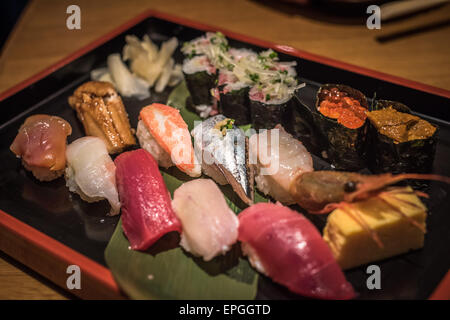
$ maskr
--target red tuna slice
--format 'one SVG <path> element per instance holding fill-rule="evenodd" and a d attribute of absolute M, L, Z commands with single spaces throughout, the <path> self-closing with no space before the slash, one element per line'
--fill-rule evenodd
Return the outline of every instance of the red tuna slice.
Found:
<path fill-rule="evenodd" d="M 170 196 L 158 167 L 157 163 L 151 155 L 145 149 L 138 149 L 138 150 L 126 152 L 119 155 L 114 162 L 116 166 L 116 180 L 120 201 L 122 205 L 122 227 L 131 245 L 131 248 L 135 250 L 146 250 L 165 234 L 174 231 L 181 232 L 181 225 L 172 208 Z"/>
<path fill-rule="evenodd" d="M 327 299 L 352 299 L 355 295 L 352 285 L 346 281 L 344 274 L 335 260 L 330 249 L 313 224 L 301 214 L 279 204 L 260 203 L 247 208 L 239 214 L 239 239 L 243 244 L 243 249 L 249 256 L 251 263 L 258 269 L 276 282 L 285 286 L 290 290 L 298 294 L 314 298 Z"/>

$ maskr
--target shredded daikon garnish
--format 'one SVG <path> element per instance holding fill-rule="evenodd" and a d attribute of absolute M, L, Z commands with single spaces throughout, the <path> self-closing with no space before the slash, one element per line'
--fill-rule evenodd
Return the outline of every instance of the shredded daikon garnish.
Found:
<path fill-rule="evenodd" d="M 283 101 L 292 96 L 295 91 L 306 84 L 299 84 L 296 78 L 295 61 L 287 62 L 280 62 L 277 53 L 270 49 L 258 53 L 252 53 L 247 50 L 241 56 L 235 54 L 240 50 L 231 48 L 230 47 L 227 40 L 223 34 L 219 32 L 215 33 L 209 32 L 206 35 L 185 43 L 182 48 L 182 52 L 190 58 L 199 55 L 205 55 L 216 69 L 225 69 L 233 73 L 238 82 L 257 87 L 261 92 L 266 101 L 278 102 Z"/>

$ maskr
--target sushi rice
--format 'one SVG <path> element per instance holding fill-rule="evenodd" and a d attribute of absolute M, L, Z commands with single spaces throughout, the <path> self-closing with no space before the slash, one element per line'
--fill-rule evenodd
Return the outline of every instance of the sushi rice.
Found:
<path fill-rule="evenodd" d="M 281 106 L 290 101 L 296 91 L 306 85 L 303 83 L 299 84 L 297 78 L 296 61 L 284 62 L 279 61 L 278 54 L 270 49 L 257 53 L 248 49 L 230 48 L 228 41 L 221 32 L 213 33 L 209 32 L 202 36 L 184 44 L 181 51 L 187 56 L 183 66 L 183 71 L 192 71 L 193 59 L 207 59 L 219 72 L 219 77 L 217 85 L 222 93 L 226 93 L 236 91 L 246 87 L 250 87 L 248 94 L 250 102 L 255 101 L 268 105 Z M 237 111 L 243 113 L 240 118 L 247 119 L 246 113 L 251 109 L 249 104 L 244 109 Z M 227 110 L 236 109 L 222 105 L 222 110 L 228 117 Z M 256 112 L 267 113 L 266 108 L 257 108 Z M 191 95 L 196 95 L 195 90 L 191 90 L 192 85 L 188 86 Z M 266 123 L 272 128 L 277 123 Z M 211 95 L 215 95 L 213 91 Z"/>

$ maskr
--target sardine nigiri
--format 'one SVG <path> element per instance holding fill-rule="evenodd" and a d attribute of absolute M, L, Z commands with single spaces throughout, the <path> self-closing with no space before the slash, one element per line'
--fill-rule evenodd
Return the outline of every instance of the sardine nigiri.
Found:
<path fill-rule="evenodd" d="M 157 103 L 145 107 L 140 111 L 137 135 L 142 148 L 147 149 L 158 162 L 161 166 L 168 167 L 175 165 L 182 171 L 193 177 L 198 177 L 201 173 L 201 168 L 196 159 L 187 125 L 176 108 Z"/>
<path fill-rule="evenodd" d="M 160 238 L 167 233 L 174 231 L 181 232 L 181 225 L 172 209 L 170 196 L 156 162 L 149 152 L 143 149 L 140 149 L 120 154 L 115 160 L 117 185 L 122 206 L 122 226 L 133 250 L 144 250 L 148 248 L 152 245 Z"/>
<path fill-rule="evenodd" d="M 265 194 L 285 204 L 293 204 L 295 201 L 289 192 L 291 183 L 299 175 L 305 172 L 314 171 L 312 158 L 310 154 L 301 142 L 285 131 L 281 125 L 277 125 L 274 129 L 257 134 L 252 135 L 249 140 L 249 145 L 250 161 L 256 168 L 256 175 L 255 179 L 258 189 Z"/>
<path fill-rule="evenodd" d="M 195 149 L 197 153 L 202 153 L 198 156 L 202 160 L 201 167 L 204 173 L 214 179 L 217 183 L 222 185 L 229 184 L 245 204 L 252 205 L 254 198 L 253 186 L 254 184 L 254 175 L 251 169 L 248 165 L 248 140 L 243 131 L 233 123 L 235 121 L 220 114 L 209 118 L 196 126 L 190 133 L 194 138 Z"/>
<path fill-rule="evenodd" d="M 97 137 L 87 136 L 78 139 L 68 145 L 66 153 L 67 157 L 67 166 L 65 174 L 66 180 L 66 184 L 72 192 L 79 194 L 82 199 L 89 202 L 93 202 L 107 199 L 111 206 L 111 215 L 117 215 L 120 211 L 120 203 L 116 186 L 115 173 L 116 169 L 114 163 L 108 153 L 107 148 L 103 140 Z"/>
<path fill-rule="evenodd" d="M 172 205 L 177 217 L 180 219 L 183 229 L 181 237 L 181 246 L 196 256 L 202 256 L 205 261 L 208 261 L 220 254 L 225 254 L 237 240 L 238 234 L 238 218 L 228 206 L 223 194 L 213 180 L 209 179 L 196 179 L 185 183 L 175 190 Z"/>
<path fill-rule="evenodd" d="M 66 148 L 67 136 L 71 134 L 72 129 L 69 123 L 60 117 L 41 114 L 37 114 L 27 118 L 20 128 L 18 134 L 11 145 L 10 150 L 18 157 L 22 159 L 23 164 L 26 169 L 31 171 L 38 180 L 45 181 L 54 180 L 63 174 L 66 163 Z"/>
<path fill-rule="evenodd" d="M 352 285 L 347 282 L 343 273 L 333 256 L 332 252 L 312 223 L 301 214 L 279 204 L 265 203 L 258 203 L 242 211 L 239 215 L 239 239 L 242 243 L 243 252 L 248 255 L 251 263 L 257 270 L 268 276 L 274 281 L 283 285 L 293 292 L 305 296 L 324 299 L 352 299 L 355 295 Z"/>

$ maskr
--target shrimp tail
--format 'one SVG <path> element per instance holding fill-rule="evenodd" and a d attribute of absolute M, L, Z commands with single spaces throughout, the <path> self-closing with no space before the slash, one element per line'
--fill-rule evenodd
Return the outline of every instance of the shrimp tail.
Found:
<path fill-rule="evenodd" d="M 367 198 L 373 193 L 385 187 L 407 179 L 425 180 L 429 180 L 438 181 L 450 184 L 450 177 L 443 176 L 434 174 L 421 174 L 409 173 L 394 175 L 389 173 L 373 176 L 368 176 L 363 179 L 359 185 L 357 190 L 353 192 L 346 195 L 345 201 L 352 202 L 358 199 L 362 199 Z"/>

